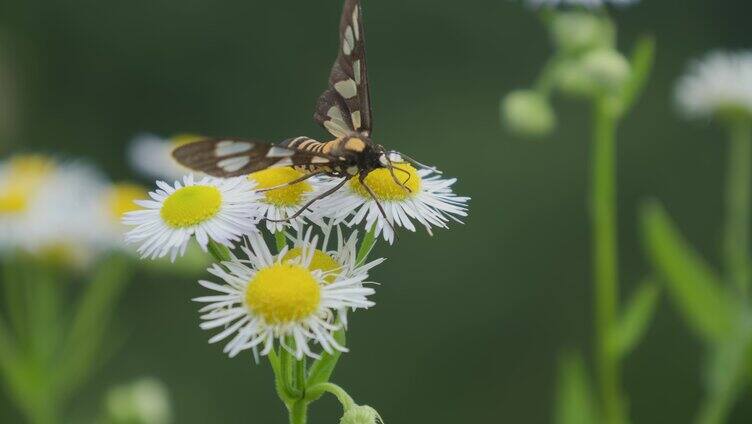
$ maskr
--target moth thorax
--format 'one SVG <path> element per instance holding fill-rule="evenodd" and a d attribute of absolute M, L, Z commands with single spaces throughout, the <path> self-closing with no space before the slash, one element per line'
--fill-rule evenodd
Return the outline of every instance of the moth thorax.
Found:
<path fill-rule="evenodd" d="M 344 145 L 344 149 L 350 151 L 359 153 L 363 152 L 366 148 L 366 143 L 362 139 L 355 137 L 351 137 L 346 139 Z"/>

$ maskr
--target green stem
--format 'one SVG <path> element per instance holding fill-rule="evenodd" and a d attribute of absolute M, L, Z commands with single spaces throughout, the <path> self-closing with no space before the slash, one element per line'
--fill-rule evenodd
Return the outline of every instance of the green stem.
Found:
<path fill-rule="evenodd" d="M 750 257 L 749 227 L 750 217 L 750 180 L 752 176 L 750 160 L 752 162 L 752 122 L 744 118 L 739 118 L 730 125 L 730 145 L 728 151 L 728 170 L 726 186 L 726 204 L 725 237 L 724 243 L 726 266 L 726 276 L 732 285 L 745 300 L 749 295 L 750 272 L 748 261 Z"/>
<path fill-rule="evenodd" d="M 325 382 L 316 384 L 310 387 L 306 399 L 316 399 L 326 392 L 330 393 L 337 397 L 345 412 L 356 405 L 351 396 L 342 388 L 334 383 Z"/>
<path fill-rule="evenodd" d="M 307 414 L 308 402 L 302 399 L 296 401 L 291 407 L 289 411 L 289 420 L 290 424 L 306 424 L 307 420 Z"/>
<path fill-rule="evenodd" d="M 616 153 L 616 113 L 610 108 L 607 98 L 597 99 L 595 105 L 592 162 L 591 214 L 593 237 L 594 284 L 596 348 L 597 371 L 604 422 L 608 424 L 620 424 L 624 422 L 620 392 L 619 359 L 608 345 L 610 332 L 615 328 L 618 299 L 617 258 Z"/>

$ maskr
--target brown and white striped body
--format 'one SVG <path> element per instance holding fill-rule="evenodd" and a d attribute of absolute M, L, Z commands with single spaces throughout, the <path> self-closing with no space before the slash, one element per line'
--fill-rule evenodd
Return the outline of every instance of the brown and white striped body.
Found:
<path fill-rule="evenodd" d="M 349 177 L 354 176 L 361 172 L 368 172 L 372 169 L 380 166 L 380 159 L 381 153 L 376 149 L 368 138 L 360 134 L 349 136 L 343 136 L 327 142 L 322 142 L 306 137 L 298 137 L 282 141 L 278 146 L 287 148 L 295 152 L 303 152 L 307 155 L 294 154 L 289 158 L 294 168 L 305 173 L 322 173 L 336 177 Z M 309 159 L 309 155 L 331 159 L 326 161 L 322 159 L 318 161 Z"/>

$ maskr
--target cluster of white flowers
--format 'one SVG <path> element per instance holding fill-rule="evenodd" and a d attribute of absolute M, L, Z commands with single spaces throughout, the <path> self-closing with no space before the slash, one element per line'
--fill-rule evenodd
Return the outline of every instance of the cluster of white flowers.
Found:
<path fill-rule="evenodd" d="M 126 213 L 122 222 L 133 227 L 125 236 L 128 242 L 138 244 L 138 252 L 144 257 L 155 258 L 168 256 L 173 260 L 182 255 L 192 239 L 205 251 L 216 253 L 224 245 L 228 256 L 208 269 L 215 281 L 202 280 L 199 284 L 215 293 L 194 299 L 204 305 L 201 309 L 202 329 L 218 331 L 209 342 L 226 341 L 225 352 L 233 357 L 246 349 L 265 356 L 278 344 L 299 359 L 305 356 L 316 358 L 321 354 L 311 347 L 317 345 L 326 352 L 347 351 L 336 339 L 335 332 L 347 326 L 347 311 L 371 307 L 374 303 L 368 297 L 375 292 L 367 278 L 369 271 L 384 259 L 368 261 L 357 253 L 367 252 L 378 236 L 393 244 L 397 227 L 415 231 L 418 224 L 430 233 L 433 227 L 447 228 L 449 222 L 466 216 L 468 198 L 458 196 L 451 191 L 456 179 L 446 179 L 433 169 L 417 169 L 395 156 L 395 174 L 386 169 L 373 170 L 365 179 L 366 187 L 355 177 L 338 191 L 315 202 L 309 203 L 342 181 L 318 175 L 301 181 L 303 173 L 291 167 L 273 167 L 245 176 L 226 179 L 188 175 L 171 184 L 159 180 L 149 199 L 135 201 L 140 209 Z M 169 160 L 169 141 L 161 141 L 163 151 L 150 158 L 155 165 Z M 266 244 L 265 236 L 276 235 L 278 246 L 273 249 Z M 144 150 L 143 137 L 132 145 L 136 151 Z M 363 231 L 370 232 L 369 242 L 358 240 Z M 141 166 L 142 171 L 151 177 L 156 173 Z M 346 237 L 346 228 L 353 228 Z M 131 157 L 141 157 L 135 151 Z"/>
<path fill-rule="evenodd" d="M 90 165 L 80 162 L 63 163 L 42 155 L 19 155 L 0 162 L 0 253 L 9 254 L 19 250 L 76 265 L 86 265 L 101 252 L 125 247 L 122 237 L 123 227 L 120 221 L 123 213 L 135 207 L 131 201 L 142 196 L 145 191 L 136 186 L 111 184 L 106 178 Z"/>
<path fill-rule="evenodd" d="M 710 53 L 702 59 L 694 62 L 690 66 L 688 71 L 678 82 L 676 90 L 676 100 L 683 113 L 690 117 L 703 117 L 708 118 L 724 112 L 734 113 L 739 112 L 752 116 L 752 51 L 732 52 L 715 51 Z"/>

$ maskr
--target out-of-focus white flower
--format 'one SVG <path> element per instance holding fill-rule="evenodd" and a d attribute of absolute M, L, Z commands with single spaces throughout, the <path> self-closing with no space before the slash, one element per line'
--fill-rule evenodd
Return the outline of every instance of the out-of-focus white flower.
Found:
<path fill-rule="evenodd" d="M 99 240 L 102 230 L 97 214 L 96 202 L 106 185 L 106 179 L 90 166 L 80 163 L 59 164 L 50 158 L 39 156 L 17 156 L 0 165 L 0 249 L 7 251 L 19 249 L 31 253 L 50 257 L 74 265 L 84 265 L 100 251 Z"/>
<path fill-rule="evenodd" d="M 198 178 L 199 174 L 180 165 L 172 156 L 172 152 L 175 148 L 185 144 L 203 139 L 204 137 L 192 134 L 179 134 L 169 138 L 163 138 L 153 134 L 138 134 L 130 143 L 128 150 L 128 156 L 132 167 L 139 173 L 146 177 L 170 181 L 178 180 L 188 173 L 192 173 Z"/>
<path fill-rule="evenodd" d="M 221 280 L 220 284 L 208 281 L 199 281 L 201 285 L 215 293 L 193 300 L 208 304 L 201 309 L 202 330 L 221 330 L 208 341 L 212 344 L 229 338 L 224 350 L 231 358 L 247 348 L 266 356 L 278 344 L 300 360 L 304 355 L 318 359 L 320 355 L 312 350 L 310 344 L 314 342 L 328 353 L 348 350 L 335 340 L 333 333 L 345 324 L 336 320 L 336 312 L 350 308 L 367 308 L 375 304 L 367 298 L 375 291 L 365 286 L 366 272 L 344 275 L 340 268 L 330 269 L 330 260 L 321 256 L 317 237 L 310 238 L 310 230 L 303 241 L 292 250 L 285 247 L 276 255 L 272 254 L 259 233 L 248 236 L 249 246 L 241 248 L 246 258 L 237 258 L 212 266 L 208 271 Z"/>
<path fill-rule="evenodd" d="M 161 181 L 157 181 L 158 190 L 148 193 L 152 200 L 140 200 L 135 203 L 145 209 L 128 212 L 124 215 L 123 223 L 137 227 L 126 233 L 126 242 L 141 244 L 137 251 L 144 257 L 156 258 L 165 256 L 169 253 L 172 261 L 179 255 L 183 255 L 190 239 L 194 236 L 200 247 L 205 251 L 210 240 L 231 247 L 244 236 L 257 231 L 259 194 L 254 191 L 254 185 L 247 179 L 243 177 L 222 180 L 208 177 L 195 181 L 192 175 L 183 176 L 183 182 L 177 181 L 173 186 Z"/>
<path fill-rule="evenodd" d="M 163 383 L 153 378 L 142 378 L 132 383 L 116 387 L 107 392 L 106 407 L 108 422 L 115 424 L 167 424 L 172 422 L 172 413 L 169 392 Z"/>
<path fill-rule="evenodd" d="M 285 227 L 289 226 L 299 231 L 307 218 L 319 222 L 309 209 L 305 210 L 298 216 L 292 219 L 287 219 L 298 212 L 306 203 L 317 195 L 321 187 L 320 180 L 314 177 L 291 185 L 288 183 L 303 178 L 305 174 L 290 167 L 270 168 L 250 174 L 248 178 L 256 184 L 256 189 L 261 190 L 260 209 L 260 216 L 266 220 L 266 226 L 268 230 L 274 233 L 284 230 Z M 280 188 L 267 190 L 274 187 Z"/>
<path fill-rule="evenodd" d="M 538 137 L 544 136 L 550 133 L 554 128 L 556 124 L 556 116 L 547 98 L 533 90 L 518 90 L 508 94 L 503 100 L 501 106 L 501 117 L 506 126 L 512 131 L 523 136 Z"/>
<path fill-rule="evenodd" d="M 602 7 L 608 4 L 619 6 L 626 6 L 638 2 L 638 0 L 527 0 L 528 4 L 534 7 L 555 6 L 580 6 L 588 8 L 593 8 Z"/>
<path fill-rule="evenodd" d="M 710 53 L 703 58 L 692 63 L 685 75 L 680 78 L 676 88 L 676 99 L 681 111 L 689 117 L 711 117 L 719 115 L 741 113 L 752 117 L 752 51 L 730 52 L 715 51 Z"/>
<path fill-rule="evenodd" d="M 393 229 L 389 224 L 415 231 L 414 221 L 419 222 L 431 235 L 432 227 L 446 228 L 450 219 L 460 223 L 460 218 L 467 216 L 467 207 L 468 197 L 457 196 L 451 188 L 457 179 L 444 179 L 429 169 L 416 170 L 411 164 L 404 163 L 395 156 L 393 160 L 395 168 L 395 176 L 405 187 L 398 185 L 388 169 L 382 168 L 371 171 L 365 179 L 365 183 L 373 192 L 384 210 L 386 217 L 381 214 L 377 203 L 357 178 L 352 178 L 344 187 L 325 199 L 321 200 L 316 210 L 320 215 L 334 218 L 336 222 L 344 222 L 350 226 L 364 222 L 367 230 L 374 229 L 376 236 L 382 235 L 385 240 L 392 244 L 395 236 Z"/>
<path fill-rule="evenodd" d="M 148 191 L 143 187 L 139 185 L 130 183 L 118 183 L 109 185 L 102 190 L 95 206 L 98 212 L 99 226 L 101 227 L 99 240 L 103 248 L 108 249 L 127 249 L 124 238 L 124 234 L 129 228 L 123 224 L 123 219 L 126 213 L 141 209 L 135 202 L 148 197 Z"/>

